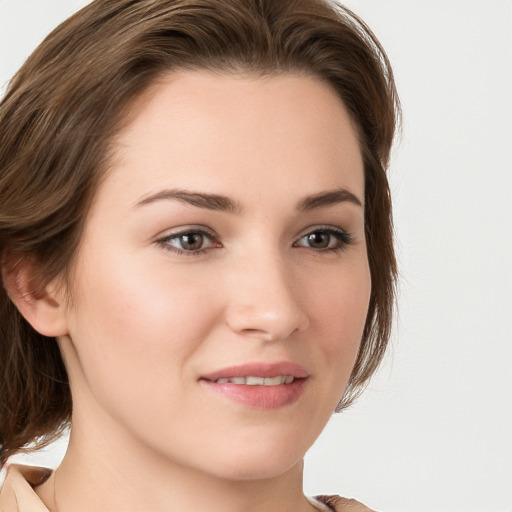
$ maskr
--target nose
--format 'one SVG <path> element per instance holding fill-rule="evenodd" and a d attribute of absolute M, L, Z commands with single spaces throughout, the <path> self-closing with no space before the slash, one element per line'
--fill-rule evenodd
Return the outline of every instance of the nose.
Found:
<path fill-rule="evenodd" d="M 283 261 L 276 255 L 265 254 L 246 260 L 236 269 L 232 268 L 228 303 L 226 310 L 226 320 L 231 330 L 241 335 L 268 341 L 284 340 L 296 332 L 304 331 L 309 325 L 310 321 L 305 308 L 305 304 L 298 300 L 304 297 L 300 293 L 300 284 L 294 281 L 292 272 L 288 269 Z"/>

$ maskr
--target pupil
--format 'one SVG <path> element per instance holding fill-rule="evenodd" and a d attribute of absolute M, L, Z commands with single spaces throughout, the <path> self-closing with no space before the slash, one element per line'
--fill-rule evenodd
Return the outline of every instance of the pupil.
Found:
<path fill-rule="evenodd" d="M 201 248 L 203 241 L 203 236 L 200 234 L 188 234 L 186 235 L 182 235 L 181 240 L 181 244 L 184 249 L 191 250 L 197 250 Z"/>
<path fill-rule="evenodd" d="M 310 235 L 309 236 L 309 242 L 312 247 L 317 248 L 324 248 L 328 247 L 329 243 L 329 236 L 327 233 L 321 232 L 317 232 Z"/>

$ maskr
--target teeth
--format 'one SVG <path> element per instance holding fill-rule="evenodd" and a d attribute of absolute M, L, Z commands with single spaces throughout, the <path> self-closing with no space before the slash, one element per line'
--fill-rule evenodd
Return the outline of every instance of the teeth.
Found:
<path fill-rule="evenodd" d="M 245 377 L 219 378 L 215 382 L 220 384 L 229 383 L 247 385 L 256 385 L 275 386 L 285 384 L 291 384 L 294 380 L 294 376 L 284 376 L 266 377 L 249 376 Z"/>
<path fill-rule="evenodd" d="M 284 379 L 286 379 L 286 377 L 281 376 L 277 376 L 275 377 L 269 377 L 264 379 L 264 385 L 271 386 L 279 385 L 283 384 Z"/>
<path fill-rule="evenodd" d="M 264 385 L 265 383 L 265 378 L 261 377 L 254 377 L 250 376 L 245 378 L 245 384 L 248 385 Z"/>

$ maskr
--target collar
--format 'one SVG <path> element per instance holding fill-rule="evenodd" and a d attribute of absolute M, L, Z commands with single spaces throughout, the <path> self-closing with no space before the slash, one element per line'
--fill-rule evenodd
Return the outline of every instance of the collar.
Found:
<path fill-rule="evenodd" d="M 35 467 L 19 465 L 10 465 L 7 469 L 6 477 L 0 493 L 0 512 L 49 512 L 48 508 L 42 502 L 34 491 L 33 488 L 44 483 L 50 476 L 53 470 L 46 468 Z"/>

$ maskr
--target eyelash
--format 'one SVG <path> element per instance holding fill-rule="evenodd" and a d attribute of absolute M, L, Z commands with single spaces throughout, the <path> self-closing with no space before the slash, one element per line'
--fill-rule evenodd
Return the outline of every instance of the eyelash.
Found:
<path fill-rule="evenodd" d="M 349 245 L 353 242 L 352 236 L 346 231 L 342 229 L 337 227 L 327 226 L 319 226 L 301 236 L 298 241 L 299 241 L 314 234 L 325 234 L 331 236 L 331 242 L 333 237 L 337 242 L 335 246 L 326 248 L 316 249 L 317 252 L 331 252 L 338 253 L 342 251 Z M 298 242 L 295 242 L 294 245 L 296 247 Z M 315 248 L 310 247 L 310 248 L 315 250 Z"/>
<path fill-rule="evenodd" d="M 223 247 L 219 242 L 212 241 L 210 246 L 202 249 L 192 250 L 181 249 L 170 245 L 169 241 L 178 240 L 182 237 L 190 235 L 198 235 L 212 240 L 217 236 L 213 232 L 200 227 L 192 228 L 170 234 L 157 240 L 156 243 L 164 249 L 177 254 L 189 256 L 198 256 L 203 254 L 209 249 Z M 332 237 L 329 242 L 330 245 L 333 237 L 337 242 L 333 247 L 321 248 L 317 249 L 310 247 L 316 252 L 329 252 L 338 253 L 344 250 L 346 246 L 353 242 L 352 236 L 346 231 L 340 228 L 331 226 L 319 226 L 301 236 L 293 245 L 294 247 L 309 247 L 297 244 L 302 240 L 314 234 L 324 234 Z"/>
<path fill-rule="evenodd" d="M 169 244 L 170 240 L 178 240 L 182 237 L 189 235 L 200 235 L 206 238 L 213 239 L 217 236 L 212 232 L 203 228 L 191 228 L 176 232 L 159 239 L 155 242 L 164 249 L 177 254 L 189 256 L 197 256 L 203 254 L 212 247 L 220 247 L 220 243 L 216 245 L 213 241 L 211 246 L 204 249 L 190 250 L 180 249 Z"/>

